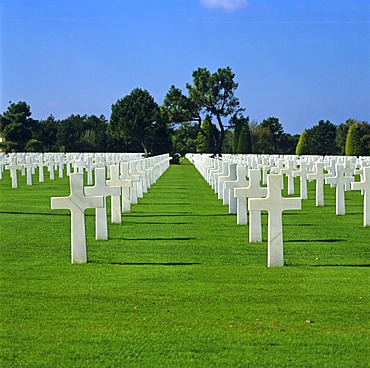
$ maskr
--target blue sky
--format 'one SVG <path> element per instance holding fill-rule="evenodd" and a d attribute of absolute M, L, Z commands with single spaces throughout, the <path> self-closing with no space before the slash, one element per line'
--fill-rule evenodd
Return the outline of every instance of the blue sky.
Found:
<path fill-rule="evenodd" d="M 370 122 L 370 0 L 106 0 L 0 0 L 1 32 L 1 79 L 0 112 L 6 111 L 9 102 L 25 101 L 31 106 L 32 116 L 37 119 L 45 119 L 51 114 L 60 120 L 72 114 L 105 115 L 109 120 L 112 104 L 138 87 L 148 90 L 160 105 L 172 84 L 186 92 L 185 84 L 192 81 L 192 72 L 199 67 L 207 67 L 212 73 L 220 67 L 230 66 L 236 75 L 235 79 L 239 84 L 236 94 L 250 119 L 259 122 L 270 116 L 278 117 L 286 132 L 295 134 L 318 123 L 322 118 L 338 125 L 350 117 Z"/>

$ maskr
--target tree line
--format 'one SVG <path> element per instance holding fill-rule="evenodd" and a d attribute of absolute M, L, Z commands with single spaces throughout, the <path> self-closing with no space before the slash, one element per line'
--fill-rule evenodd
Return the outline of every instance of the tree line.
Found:
<path fill-rule="evenodd" d="M 235 94 L 238 85 L 235 81 L 235 75 L 229 66 L 212 73 L 207 68 L 199 68 L 192 73 L 193 81 L 186 84 L 187 94 L 175 86 L 171 86 L 165 97 L 162 105 L 158 104 L 146 89 L 136 88 L 129 94 L 118 100 L 111 107 L 111 115 L 109 121 L 103 116 L 72 115 L 62 120 L 55 119 L 51 114 L 46 120 L 36 120 L 31 117 L 31 107 L 24 101 L 10 102 L 7 110 L 0 115 L 0 149 L 7 152 L 15 151 L 38 152 L 144 152 L 147 156 L 170 152 L 183 155 L 188 152 L 204 152 L 217 154 L 226 153 L 294 154 L 335 155 L 370 155 L 370 126 L 367 122 L 350 119 L 338 126 L 328 121 L 319 121 L 317 125 L 303 131 L 301 135 L 294 135 L 284 132 L 284 128 L 277 117 L 269 117 L 260 122 L 250 121 Z"/>

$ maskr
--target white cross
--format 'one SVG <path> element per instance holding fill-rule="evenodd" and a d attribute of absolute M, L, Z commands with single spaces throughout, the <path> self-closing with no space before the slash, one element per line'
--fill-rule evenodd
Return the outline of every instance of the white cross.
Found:
<path fill-rule="evenodd" d="M 351 185 L 351 189 L 354 190 L 362 190 L 364 195 L 364 215 L 363 219 L 364 227 L 366 227 L 370 226 L 370 167 L 364 167 L 363 170 L 363 181 L 359 182 L 352 182 Z"/>
<path fill-rule="evenodd" d="M 307 174 L 307 179 L 311 181 L 311 180 L 315 180 L 316 182 L 316 206 L 324 206 L 324 181 L 330 174 L 324 172 L 324 164 L 321 162 L 316 162 L 315 167 L 315 171 L 316 172 Z"/>
<path fill-rule="evenodd" d="M 32 170 L 34 169 L 34 165 L 31 161 L 31 157 L 29 156 L 27 156 L 26 159 L 26 163 L 23 165 L 26 170 L 27 180 L 27 185 L 32 185 Z"/>
<path fill-rule="evenodd" d="M 237 199 L 235 195 L 234 194 L 234 189 L 236 188 L 240 188 L 247 187 L 248 185 L 248 180 L 246 179 L 247 173 L 247 167 L 243 165 L 238 165 L 237 168 L 237 175 L 236 173 L 237 179 L 234 181 L 226 181 L 225 183 L 225 187 L 230 190 L 229 191 L 229 214 L 236 214 L 237 212 Z"/>
<path fill-rule="evenodd" d="M 10 170 L 10 174 L 12 181 L 12 188 L 18 188 L 17 171 L 22 169 L 22 165 L 18 164 L 17 163 L 17 157 L 15 156 L 13 157 L 12 158 L 11 163 L 7 165 L 5 165 L 5 169 L 6 169 Z"/>
<path fill-rule="evenodd" d="M 119 165 L 111 165 L 110 168 L 110 179 L 105 183 L 109 186 L 111 186 L 123 188 L 127 188 L 131 185 L 131 181 L 129 184 L 127 180 L 121 180 L 119 176 Z M 111 221 L 114 223 L 121 223 L 122 221 L 122 217 L 120 200 L 120 196 L 119 195 L 117 196 L 115 195 L 111 197 Z"/>
<path fill-rule="evenodd" d="M 287 166 L 281 170 L 281 174 L 282 173 L 286 175 L 288 179 L 288 183 L 287 194 L 289 195 L 294 194 L 294 180 L 293 173 L 295 170 L 295 161 L 291 160 L 290 159 L 287 163 Z"/>
<path fill-rule="evenodd" d="M 121 171 L 120 179 L 126 183 L 125 187 L 122 187 L 122 212 L 130 212 L 131 210 L 131 199 L 132 193 L 134 186 L 134 181 L 139 180 L 137 176 L 133 177 L 130 175 L 128 162 L 122 162 L 120 165 L 120 173 Z"/>
<path fill-rule="evenodd" d="M 345 174 L 345 169 L 344 164 L 336 164 L 336 176 L 330 177 L 325 178 L 325 183 L 330 184 L 336 187 L 336 215 L 345 215 L 345 193 L 344 195 L 346 185 L 354 181 L 354 177 L 347 177 Z"/>
<path fill-rule="evenodd" d="M 300 163 L 300 167 L 298 171 L 293 171 L 293 177 L 300 177 L 300 198 L 303 199 L 307 199 L 307 174 L 309 173 L 307 161 L 301 159 Z"/>
<path fill-rule="evenodd" d="M 252 198 L 248 199 L 250 211 L 259 210 L 268 210 L 268 267 L 279 266 L 283 266 L 284 262 L 283 249 L 283 239 L 282 216 L 282 212 L 286 210 L 296 210 L 301 209 L 301 198 L 284 198 L 281 194 L 281 175 L 277 174 L 270 174 L 267 178 L 267 194 L 266 198 Z"/>
<path fill-rule="evenodd" d="M 121 189 L 119 186 L 115 187 L 106 185 L 106 171 L 105 167 L 103 168 L 95 168 L 95 185 L 91 187 L 85 187 L 85 192 L 86 196 L 102 196 L 104 199 L 104 204 L 103 208 L 95 208 L 96 222 L 96 239 L 108 240 L 107 208 L 106 207 L 106 197 L 111 196 L 120 196 Z"/>
<path fill-rule="evenodd" d="M 261 177 L 261 169 L 249 169 L 249 180 L 247 188 L 234 188 L 234 194 L 237 199 L 237 224 L 247 224 L 247 198 L 260 198 L 266 196 L 267 192 L 267 187 L 260 187 Z M 257 231 L 258 227 L 258 223 L 254 222 L 252 223 L 256 225 L 254 227 Z M 253 235 L 257 234 L 254 231 Z"/>
<path fill-rule="evenodd" d="M 234 163 L 228 163 L 228 175 L 226 176 L 222 176 L 218 178 L 218 188 L 219 186 L 218 193 L 218 199 L 222 199 L 223 201 L 223 205 L 229 205 L 229 201 L 230 197 L 229 196 L 229 189 L 225 187 L 225 182 L 229 181 L 236 180 L 236 164 Z"/>
<path fill-rule="evenodd" d="M 67 197 L 51 197 L 51 209 L 68 209 L 71 213 L 71 263 L 87 263 L 87 258 L 86 233 L 85 218 L 84 211 L 88 208 L 102 208 L 104 205 L 103 197 L 86 197 L 83 190 L 83 174 L 76 173 L 70 175 L 70 195 Z"/>

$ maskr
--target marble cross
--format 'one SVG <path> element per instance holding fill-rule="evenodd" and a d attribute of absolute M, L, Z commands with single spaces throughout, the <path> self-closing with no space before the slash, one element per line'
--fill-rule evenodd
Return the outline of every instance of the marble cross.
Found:
<path fill-rule="evenodd" d="M 239 188 L 248 187 L 248 180 L 246 179 L 247 175 L 247 166 L 242 165 L 238 165 L 236 170 L 237 170 L 236 176 L 237 176 L 236 180 L 234 181 L 226 181 L 225 184 L 225 188 L 229 190 L 229 214 L 236 214 L 237 212 L 237 198 L 234 194 L 234 190 L 235 188 Z"/>
<path fill-rule="evenodd" d="M 300 162 L 300 166 L 299 170 L 295 171 L 293 171 L 293 177 L 300 177 L 300 198 L 302 199 L 306 199 L 308 198 L 307 193 L 307 175 L 309 172 L 308 168 L 308 164 L 306 160 L 301 160 Z"/>
<path fill-rule="evenodd" d="M 260 198 L 266 196 L 267 192 L 266 187 L 261 187 L 260 183 L 261 181 L 261 169 L 249 169 L 249 180 L 247 188 L 234 188 L 234 194 L 237 199 L 237 225 L 247 224 L 248 220 L 247 219 L 247 198 Z"/>
<path fill-rule="evenodd" d="M 67 197 L 51 197 L 51 209 L 68 209 L 71 213 L 71 263 L 87 263 L 87 257 L 86 234 L 85 217 L 84 211 L 88 208 L 102 208 L 104 205 L 104 201 L 103 197 L 92 196 L 88 197 L 84 194 L 83 185 L 84 179 L 83 174 L 77 173 L 73 174 L 70 174 L 70 195 Z"/>
<path fill-rule="evenodd" d="M 109 186 L 119 187 L 128 189 L 131 185 L 131 181 L 123 180 L 120 179 L 119 168 L 120 168 L 118 164 L 110 165 L 110 179 L 105 183 Z M 121 200 L 120 195 L 113 195 L 111 198 L 111 221 L 114 223 L 122 223 L 122 214 L 120 200 Z M 122 199 L 122 203 L 125 201 Z"/>
<path fill-rule="evenodd" d="M 94 196 L 102 196 L 104 199 L 104 206 L 101 208 L 96 208 L 95 211 L 96 219 L 95 217 L 96 225 L 96 239 L 107 240 L 108 238 L 107 210 L 106 207 L 106 197 L 111 196 L 119 196 L 122 189 L 118 186 L 115 187 L 106 185 L 106 171 L 105 167 L 101 168 L 95 168 L 95 185 L 91 187 L 85 187 L 85 193 L 87 197 Z"/>
<path fill-rule="evenodd" d="M 316 181 L 316 206 L 324 206 L 324 182 L 326 178 L 330 176 L 330 174 L 324 172 L 324 164 L 321 162 L 316 162 L 315 167 L 315 172 L 313 173 L 309 173 L 307 174 L 307 178 L 309 181 L 314 180 Z"/>
<path fill-rule="evenodd" d="M 352 182 L 351 185 L 351 189 L 354 190 L 362 190 L 364 197 L 364 210 L 363 208 L 364 214 L 363 221 L 364 227 L 369 227 L 370 225 L 370 167 L 364 167 L 363 170 L 363 181 L 359 182 Z"/>
<path fill-rule="evenodd" d="M 284 266 L 283 245 L 282 212 L 286 210 L 296 210 L 301 209 L 301 198 L 284 198 L 281 194 L 281 174 L 270 174 L 267 178 L 267 196 L 264 198 L 250 198 L 248 201 L 250 211 L 258 210 L 260 211 L 264 210 L 268 211 L 268 267 Z"/>
<path fill-rule="evenodd" d="M 325 183 L 336 187 L 336 215 L 345 215 L 345 194 L 344 194 L 346 186 L 350 183 L 354 181 L 354 177 L 347 177 L 345 168 L 344 164 L 336 164 L 336 176 L 330 177 L 325 178 Z"/>
<path fill-rule="evenodd" d="M 21 170 L 23 165 L 17 164 L 17 157 L 15 156 L 11 158 L 11 163 L 7 165 L 5 165 L 5 169 L 6 169 L 10 170 L 10 174 L 12 181 L 12 188 L 18 188 L 17 170 Z"/>

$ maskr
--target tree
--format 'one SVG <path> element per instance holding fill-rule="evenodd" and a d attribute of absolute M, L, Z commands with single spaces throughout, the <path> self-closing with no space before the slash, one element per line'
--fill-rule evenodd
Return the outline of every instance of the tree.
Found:
<path fill-rule="evenodd" d="M 234 93 L 238 85 L 234 80 L 235 75 L 229 66 L 225 68 L 219 68 L 216 72 L 212 74 L 205 68 L 199 68 L 192 73 L 193 85 L 187 83 L 186 87 L 187 87 L 190 99 L 195 105 L 200 107 L 204 113 L 215 117 L 217 121 L 220 133 L 217 143 L 214 149 L 214 153 L 221 153 L 221 150 L 225 134 L 224 124 L 223 126 L 222 118 L 232 115 L 242 110 L 239 105 L 239 100 L 235 97 Z"/>
<path fill-rule="evenodd" d="M 298 141 L 295 152 L 296 155 L 304 155 L 308 154 L 307 143 L 307 130 L 304 130 L 301 134 Z"/>
<path fill-rule="evenodd" d="M 252 148 L 251 135 L 248 122 L 247 120 L 243 125 L 242 129 L 240 133 L 239 138 L 237 153 L 240 154 L 248 154 L 252 153 Z"/>
<path fill-rule="evenodd" d="M 281 153 L 283 152 L 279 152 L 279 145 L 281 137 L 284 133 L 284 130 L 282 124 L 280 123 L 278 118 L 274 117 L 270 117 L 264 120 L 263 120 L 261 124 L 261 128 L 268 128 L 271 134 L 271 142 L 270 153 Z"/>
<path fill-rule="evenodd" d="M 336 141 L 337 127 L 329 121 L 325 121 L 321 120 L 318 124 L 309 129 L 307 129 L 302 133 L 297 145 L 296 154 L 303 155 L 335 155 L 338 153 L 338 149 Z"/>
<path fill-rule="evenodd" d="M 38 122 L 35 137 L 37 141 L 41 142 L 42 150 L 46 152 L 55 152 L 59 151 L 57 144 L 57 136 L 59 121 L 55 120 L 54 116 L 50 115 L 46 120 L 41 120 Z"/>
<path fill-rule="evenodd" d="M 178 126 L 173 132 L 171 137 L 172 141 L 173 149 L 174 153 L 180 153 L 182 157 L 187 153 L 196 153 L 196 142 L 199 129 L 197 125 L 191 122 L 181 122 Z"/>
<path fill-rule="evenodd" d="M 113 138 L 122 142 L 122 145 L 128 146 L 135 151 L 143 149 L 147 157 L 148 155 L 155 124 L 160 114 L 159 107 L 147 90 L 136 88 L 129 94 L 112 105 L 112 111 L 110 119 L 110 130 Z"/>
<path fill-rule="evenodd" d="M 0 132 L 5 140 L 4 145 L 7 151 L 25 151 L 28 141 L 32 139 L 35 129 L 36 121 L 30 118 L 31 114 L 30 106 L 24 101 L 20 101 L 17 103 L 10 103 L 9 107 L 0 117 Z"/>
<path fill-rule="evenodd" d="M 346 152 L 345 152 L 347 156 L 359 156 L 363 154 L 362 143 L 361 145 L 361 140 L 363 136 L 363 132 L 360 124 L 359 123 L 355 123 L 349 128 L 346 141 Z"/>
<path fill-rule="evenodd" d="M 249 117 L 246 117 L 246 118 L 242 115 L 238 113 L 235 113 L 231 118 L 229 122 L 229 126 L 233 128 L 234 132 L 233 137 L 233 153 L 239 153 L 238 151 L 239 141 L 240 135 L 242 131 L 244 125 L 249 124 Z M 248 125 L 248 129 L 249 131 L 249 127 Z"/>
<path fill-rule="evenodd" d="M 212 122 L 210 117 L 208 115 L 203 121 L 202 125 L 202 129 L 198 133 L 196 144 L 196 151 L 199 153 L 214 153 L 218 140 L 218 131 L 216 127 Z"/>
<path fill-rule="evenodd" d="M 338 150 L 336 142 L 336 131 L 337 127 L 329 121 L 320 120 L 318 124 L 308 130 L 307 137 L 309 145 L 309 154 L 314 155 L 334 155 L 338 154 Z"/>
<path fill-rule="evenodd" d="M 201 109 L 201 106 L 197 105 L 195 101 L 188 97 L 183 94 L 181 90 L 172 85 L 166 95 L 163 103 L 163 107 L 167 112 L 171 123 L 174 123 L 197 122 L 199 129 L 202 123 L 202 118 L 200 113 Z"/>
<path fill-rule="evenodd" d="M 253 153 L 264 154 L 272 154 L 274 151 L 274 139 L 273 134 L 270 129 L 269 127 L 263 126 L 261 124 L 254 127 L 253 126 L 252 145 L 253 149 Z"/>

